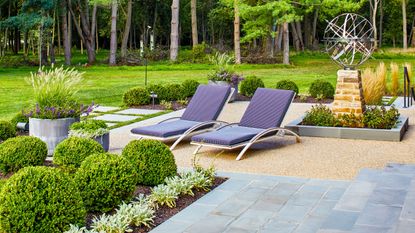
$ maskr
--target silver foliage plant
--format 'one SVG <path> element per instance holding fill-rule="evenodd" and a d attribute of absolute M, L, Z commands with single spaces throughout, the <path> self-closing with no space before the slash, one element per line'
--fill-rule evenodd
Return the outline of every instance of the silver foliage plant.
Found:
<path fill-rule="evenodd" d="M 154 221 L 156 207 L 165 205 L 173 209 L 176 205 L 176 201 L 180 195 L 194 195 L 193 189 L 208 191 L 212 185 L 215 178 L 215 170 L 213 166 L 211 166 L 207 169 L 203 168 L 194 161 L 194 170 L 189 172 L 183 172 L 178 176 L 166 178 L 165 183 L 152 188 L 152 192 L 148 197 L 141 194 L 133 201 L 130 203 L 124 203 L 120 205 L 114 215 L 103 214 L 98 218 L 96 217 L 93 221 L 91 230 L 89 230 L 84 227 L 80 228 L 77 226 L 71 225 L 69 230 L 64 233 L 117 233 L 132 232 L 131 226 L 142 226 L 151 227 Z"/>
<path fill-rule="evenodd" d="M 104 135 L 104 134 L 109 133 L 109 129 L 107 129 L 101 128 L 93 131 L 77 130 L 70 130 L 69 132 L 69 136 L 72 137 L 92 138 L 98 137 Z"/>

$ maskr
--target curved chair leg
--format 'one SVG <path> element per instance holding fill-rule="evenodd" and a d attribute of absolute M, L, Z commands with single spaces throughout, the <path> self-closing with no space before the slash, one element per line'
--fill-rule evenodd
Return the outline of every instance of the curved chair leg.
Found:
<path fill-rule="evenodd" d="M 296 142 L 299 143 L 301 142 L 301 137 L 297 134 L 290 130 L 285 129 L 285 131 L 291 134 L 296 137 Z"/>
<path fill-rule="evenodd" d="M 199 145 L 193 153 L 193 155 L 196 155 L 202 147 L 202 145 Z"/>
<path fill-rule="evenodd" d="M 170 148 L 171 151 L 173 151 L 178 144 L 189 134 L 184 134 L 178 138 Z"/>
<path fill-rule="evenodd" d="M 239 154 L 236 159 L 237 161 L 241 160 L 241 159 L 248 149 L 251 147 L 253 143 L 248 143 L 242 150 Z"/>

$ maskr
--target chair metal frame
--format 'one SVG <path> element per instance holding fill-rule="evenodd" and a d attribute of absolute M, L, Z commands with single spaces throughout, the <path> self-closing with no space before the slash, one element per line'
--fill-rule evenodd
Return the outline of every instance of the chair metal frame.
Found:
<path fill-rule="evenodd" d="M 209 143 L 199 142 L 192 141 L 191 144 L 198 146 L 193 154 L 195 155 L 199 152 L 202 147 L 210 147 L 214 148 L 221 149 L 231 150 L 243 147 L 243 148 L 236 158 L 237 161 L 241 160 L 244 155 L 250 147 L 254 144 L 271 138 L 275 136 L 283 137 L 288 134 L 295 136 L 297 144 L 301 142 L 301 137 L 296 133 L 288 129 L 280 127 L 271 127 L 273 128 L 268 128 L 261 131 L 248 141 L 232 145 L 222 145 Z M 234 123 L 228 124 L 223 126 L 216 129 L 217 132 L 224 128 L 235 126 L 239 126 L 240 123 Z M 295 99 L 295 95 L 294 95 L 290 103 Z M 289 108 L 285 111 L 288 112 Z"/>
<path fill-rule="evenodd" d="M 187 130 L 182 134 L 180 134 L 168 137 L 160 137 L 148 135 L 140 134 L 130 133 L 130 136 L 137 137 L 138 137 L 138 140 L 144 139 L 152 139 L 162 141 L 162 142 L 171 141 L 175 140 L 175 141 L 170 148 L 171 151 L 175 149 L 178 144 L 184 139 L 187 137 L 202 133 L 207 132 L 214 130 L 223 125 L 227 125 L 229 123 L 228 122 L 217 120 L 211 120 L 213 121 L 209 121 L 201 122 L 193 126 Z M 232 88 L 231 90 L 228 97 L 227 97 L 226 101 L 221 110 L 221 112 L 217 118 L 220 116 L 224 108 L 229 102 L 231 97 L 232 97 L 234 91 Z M 161 121 L 156 124 L 159 124 L 170 121 L 175 120 L 179 120 L 182 118 L 180 117 L 173 117 Z M 212 127 L 206 128 L 206 127 L 210 125 L 212 125 Z"/>
<path fill-rule="evenodd" d="M 250 147 L 254 144 L 271 138 L 275 136 L 284 137 L 286 133 L 296 137 L 296 142 L 299 143 L 301 142 L 301 137 L 297 134 L 290 130 L 284 128 L 278 127 L 271 128 L 265 129 L 254 136 L 253 138 L 248 141 L 232 145 L 226 146 L 228 145 L 210 144 L 212 143 L 196 142 L 192 141 L 191 144 L 198 146 L 193 154 L 195 155 L 199 152 L 202 147 L 209 147 L 221 149 L 231 150 L 243 147 L 243 148 L 236 158 L 237 161 L 241 160 L 243 156 Z M 226 125 L 217 129 L 216 131 L 219 131 L 224 128 L 234 126 L 239 124 L 236 123 L 232 124 Z"/>

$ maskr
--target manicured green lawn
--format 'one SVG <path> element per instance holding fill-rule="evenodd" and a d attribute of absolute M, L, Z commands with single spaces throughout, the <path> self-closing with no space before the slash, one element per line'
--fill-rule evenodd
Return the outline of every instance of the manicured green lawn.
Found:
<path fill-rule="evenodd" d="M 79 96 L 80 100 L 86 103 L 94 101 L 99 104 L 117 106 L 122 105 L 122 96 L 125 91 L 134 86 L 144 86 L 144 82 L 145 68 L 141 66 L 130 67 L 132 66 L 109 67 L 103 64 L 91 67 L 85 67 L 81 65 L 75 66 L 78 70 L 85 72 L 84 79 Z M 236 70 L 244 75 L 255 75 L 263 79 L 267 87 L 274 87 L 277 81 L 284 79 L 289 79 L 295 81 L 299 87 L 301 93 L 305 93 L 313 80 L 318 79 L 326 79 L 335 85 L 336 79 L 336 73 L 339 67 L 332 62 L 326 54 L 299 54 L 291 56 L 293 65 L 289 66 L 279 65 L 249 65 L 245 64 L 236 67 Z M 9 119 L 24 107 L 33 104 L 31 97 L 31 87 L 25 82 L 25 78 L 32 72 L 36 71 L 37 67 L 21 67 L 19 68 L 0 68 L 0 119 Z M 148 69 L 148 83 L 179 83 L 186 79 L 195 79 L 202 83 L 207 83 L 206 75 L 213 69 L 210 64 L 170 64 L 166 62 L 161 62 L 157 63 L 150 63 Z M 377 54 L 375 59 L 370 60 L 365 66 L 376 66 L 381 60 L 388 64 L 393 61 L 401 64 L 405 62 L 415 62 L 415 56 L 411 54 Z M 85 63 L 83 56 L 76 56 L 76 63 L 81 64 Z M 60 56 L 58 63 L 63 59 Z"/>

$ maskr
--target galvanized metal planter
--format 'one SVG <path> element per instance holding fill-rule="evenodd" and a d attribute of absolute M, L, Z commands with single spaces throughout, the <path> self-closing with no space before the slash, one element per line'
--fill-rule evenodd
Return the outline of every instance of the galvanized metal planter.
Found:
<path fill-rule="evenodd" d="M 110 140 L 109 133 L 106 133 L 106 134 L 93 138 L 93 139 L 102 145 L 106 153 L 107 151 L 108 153 L 109 148 L 109 144 Z"/>
<path fill-rule="evenodd" d="M 297 119 L 284 126 L 288 129 L 293 131 L 301 136 L 318 137 L 332 138 L 349 139 L 371 140 L 388 141 L 401 141 L 403 137 L 409 126 L 409 122 L 408 117 L 399 116 L 399 122 L 395 128 L 391 129 L 380 129 L 358 128 L 334 127 L 311 126 L 305 125 L 301 125 L 303 117 Z"/>
<path fill-rule="evenodd" d="M 225 86 L 229 86 L 231 85 L 227 82 L 225 81 L 215 81 L 209 80 L 208 83 L 210 85 L 216 85 Z M 232 87 L 233 93 L 229 100 L 229 102 L 231 102 L 235 101 L 237 93 L 238 93 L 238 86 L 234 87 Z"/>
<path fill-rule="evenodd" d="M 53 155 L 54 150 L 57 145 L 62 141 L 68 137 L 69 127 L 80 119 L 75 118 L 51 119 L 47 119 L 29 118 L 29 135 L 39 138 L 47 144 L 48 150 L 48 155 Z"/>

